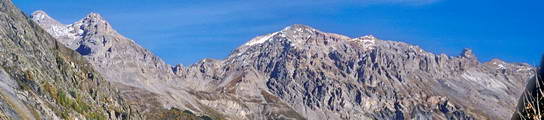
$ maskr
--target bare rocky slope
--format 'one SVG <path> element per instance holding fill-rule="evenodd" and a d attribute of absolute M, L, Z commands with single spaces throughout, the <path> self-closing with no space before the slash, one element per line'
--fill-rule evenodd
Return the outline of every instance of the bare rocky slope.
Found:
<path fill-rule="evenodd" d="M 534 68 L 527 64 L 509 63 L 496 59 L 481 64 L 470 49 L 466 49 L 458 56 L 437 55 L 426 51 L 416 46 L 400 42 L 381 40 L 373 36 L 354 38 L 336 34 L 323 32 L 304 25 L 292 25 L 280 31 L 254 38 L 234 51 L 230 56 L 223 60 L 206 59 L 187 67 L 179 65 L 173 66 L 168 65 L 147 50 L 119 34 L 98 14 L 92 13 L 80 21 L 67 25 L 61 24 L 42 11 L 36 11 L 31 18 L 65 45 L 81 54 L 109 81 L 113 82 L 115 87 L 121 91 L 120 95 L 130 103 L 138 106 L 144 113 L 154 110 L 147 107 L 158 105 L 166 109 L 175 108 L 191 111 L 199 115 L 208 115 L 215 119 L 432 119 L 509 119 L 515 108 L 515 104 L 522 91 L 528 77 L 534 74 Z"/>
<path fill-rule="evenodd" d="M 88 62 L 76 52 L 66 47 L 29 19 L 8 0 L 0 0 L 0 119 L 28 120 L 37 119 L 132 119 L 135 115 L 120 97 L 118 92 L 94 70 Z"/>

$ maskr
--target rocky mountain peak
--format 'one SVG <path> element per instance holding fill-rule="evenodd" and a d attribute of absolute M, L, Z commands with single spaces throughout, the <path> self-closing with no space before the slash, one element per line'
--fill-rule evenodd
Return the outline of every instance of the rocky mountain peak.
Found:
<path fill-rule="evenodd" d="M 357 39 L 364 40 L 377 40 L 377 38 L 373 35 L 368 35 L 361 37 L 357 38 Z"/>
<path fill-rule="evenodd" d="M 97 13 L 91 12 L 85 17 L 79 21 L 73 24 L 76 26 L 76 27 L 81 25 L 82 27 L 83 25 L 83 29 L 89 30 L 98 29 L 106 29 L 104 30 L 96 30 L 99 31 L 109 32 L 113 30 L 111 26 L 101 15 Z"/>
<path fill-rule="evenodd" d="M 64 31 L 61 36 L 54 36 L 61 43 L 82 55 L 92 64 L 96 66 L 95 69 L 99 70 L 107 79 L 131 87 L 142 88 L 155 93 L 160 94 L 162 89 L 164 84 L 157 84 L 154 82 L 164 82 L 172 79 L 174 69 L 152 53 L 134 42 L 134 41 L 123 36 L 116 32 L 106 20 L 99 13 L 90 13 L 80 20 L 72 24 L 59 26 L 58 29 L 47 29 L 45 30 L 51 34 L 57 34 L 58 31 Z M 48 27 L 47 23 L 42 23 L 38 22 L 41 27 Z"/>
<path fill-rule="evenodd" d="M 308 40 L 318 40 L 315 38 L 320 37 L 333 38 L 337 40 L 348 40 L 352 38 L 349 38 L 349 37 L 337 34 L 324 32 L 321 31 L 306 25 L 299 24 L 295 24 L 287 27 L 277 32 L 261 36 L 256 37 L 248 42 L 242 47 L 256 45 L 270 41 L 287 41 L 289 42 L 291 46 L 301 46 L 308 42 Z M 323 39 L 318 39 L 321 40 L 325 40 Z M 315 42 L 317 41 L 312 41 Z"/>
<path fill-rule="evenodd" d="M 102 19 L 103 19 L 101 15 L 98 13 L 94 12 L 90 12 L 89 15 L 88 13 L 86 17 L 89 18 Z"/>
<path fill-rule="evenodd" d="M 90 37 L 94 36 L 98 34 L 115 36 L 119 36 L 115 30 L 111 26 L 100 14 L 96 13 L 90 13 L 80 20 L 72 24 L 67 24 L 69 25 L 62 24 L 51 17 L 45 12 L 41 10 L 38 10 L 33 13 L 31 17 L 33 21 L 39 24 L 43 28 L 60 41 L 68 47 L 74 49 L 81 47 L 80 43 L 78 39 L 86 39 Z M 101 40 L 101 42 L 93 42 L 96 40 L 91 40 L 92 43 L 105 43 L 108 41 Z"/>
<path fill-rule="evenodd" d="M 32 20 L 42 22 L 54 22 L 58 23 L 57 21 L 50 17 L 47 13 L 42 10 L 38 10 L 34 12 L 31 15 Z"/>
<path fill-rule="evenodd" d="M 351 40 L 353 41 L 362 43 L 364 51 L 365 50 L 369 50 L 374 48 L 376 41 L 377 40 L 379 39 L 372 35 L 367 35 L 365 36 L 353 39 Z"/>
<path fill-rule="evenodd" d="M 286 27 L 280 31 L 265 35 L 256 37 L 245 44 L 243 45 L 246 46 L 250 46 L 259 44 L 264 43 L 273 39 L 277 36 L 283 38 L 291 36 L 293 37 L 297 37 L 302 35 L 303 34 L 311 33 L 317 31 L 317 30 L 308 26 L 299 24 L 296 24 Z"/>
<path fill-rule="evenodd" d="M 87 15 L 86 16 L 84 19 L 85 20 L 91 20 L 98 21 L 102 21 L 106 22 L 103 17 L 99 14 L 94 12 L 92 12 Z"/>
<path fill-rule="evenodd" d="M 280 31 L 283 32 L 306 32 L 304 31 L 308 32 L 313 31 L 311 32 L 316 31 L 317 31 L 316 29 L 306 25 L 300 24 L 294 24 L 292 25 L 291 25 L 287 27 L 286 27 L 282 30 Z"/>
<path fill-rule="evenodd" d="M 462 57 L 469 59 L 476 59 L 476 57 L 472 50 L 473 49 L 466 48 L 464 49 L 463 50 L 461 54 L 461 58 Z"/>
<path fill-rule="evenodd" d="M 41 10 L 40 10 L 33 12 L 30 16 L 32 20 L 37 23 L 43 28 L 48 31 L 49 31 L 49 33 L 55 37 L 60 38 L 73 39 L 76 37 L 73 30 L 69 29 L 67 29 L 69 26 L 62 24 L 53 18 L 51 17 L 45 12 Z M 70 41 L 71 40 L 67 40 L 66 42 Z"/>
<path fill-rule="evenodd" d="M 495 67 L 497 69 L 505 69 L 509 67 L 510 65 L 504 61 L 496 58 L 495 58 L 491 60 L 490 61 L 485 63 L 486 65 Z"/>
<path fill-rule="evenodd" d="M 48 15 L 45 11 L 41 10 L 37 10 L 33 12 L 32 15 Z"/>
<path fill-rule="evenodd" d="M 33 12 L 30 17 L 31 17 L 32 20 L 38 23 L 48 24 L 47 25 L 49 26 L 47 27 L 58 26 L 63 26 L 62 24 L 53 18 L 48 15 L 45 11 L 41 10 L 36 10 L 38 11 Z"/>
<path fill-rule="evenodd" d="M 299 24 L 296 24 L 289 26 L 281 30 L 278 35 L 281 37 L 282 37 L 286 38 L 292 42 L 303 42 L 313 36 L 315 36 L 319 34 L 327 34 L 324 32 L 322 32 L 316 29 L 305 25 Z"/>
<path fill-rule="evenodd" d="M 495 64 L 501 63 L 505 63 L 506 62 L 500 59 L 495 58 L 490 61 L 491 62 Z"/>

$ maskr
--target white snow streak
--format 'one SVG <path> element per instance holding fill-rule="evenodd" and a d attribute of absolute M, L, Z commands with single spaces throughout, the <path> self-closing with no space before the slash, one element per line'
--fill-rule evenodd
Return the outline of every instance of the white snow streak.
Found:
<path fill-rule="evenodd" d="M 365 36 L 353 39 L 353 41 L 360 42 L 362 43 L 364 51 L 365 50 L 370 50 L 374 48 L 376 39 L 378 39 L 371 35 L 366 35 L 368 36 Z"/>
<path fill-rule="evenodd" d="M 250 46 L 263 43 L 267 41 L 273 37 L 273 36 L 277 34 L 277 32 L 263 36 L 258 37 L 252 40 L 245 44 L 246 46 Z"/>

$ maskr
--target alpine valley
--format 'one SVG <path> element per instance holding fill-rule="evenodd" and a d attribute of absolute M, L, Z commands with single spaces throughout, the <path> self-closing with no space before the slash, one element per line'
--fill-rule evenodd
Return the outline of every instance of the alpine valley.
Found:
<path fill-rule="evenodd" d="M 355 38 L 333 33 L 324 32 L 305 25 L 295 24 L 273 33 L 255 37 L 236 49 L 224 60 L 205 59 L 189 66 L 167 64 L 153 53 L 120 34 L 99 14 L 91 13 L 82 19 L 71 24 L 62 24 L 43 11 L 37 11 L 28 16 L 15 7 L 10 0 L 0 0 L 0 119 L 77 119 L 90 120 L 113 119 L 119 120 L 132 119 L 244 120 L 285 119 L 333 120 L 346 119 L 354 120 L 375 119 L 397 120 L 408 119 L 429 120 L 442 119 L 480 119 L 503 120 L 510 119 L 516 109 L 517 100 L 521 95 L 528 79 L 535 74 L 535 67 L 524 63 L 509 63 L 496 59 L 486 62 L 480 62 L 470 49 L 464 49 L 458 57 L 428 52 L 417 46 L 395 41 L 383 40 L 371 35 Z"/>

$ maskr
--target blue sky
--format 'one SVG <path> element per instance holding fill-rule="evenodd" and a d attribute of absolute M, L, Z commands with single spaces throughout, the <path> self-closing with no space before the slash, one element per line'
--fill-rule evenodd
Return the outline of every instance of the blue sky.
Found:
<path fill-rule="evenodd" d="M 71 23 L 80 19 L 90 12 L 96 12 L 101 14 L 122 34 L 132 39 L 161 57 L 169 64 L 183 64 L 188 65 L 205 58 L 223 59 L 233 50 L 253 37 L 277 31 L 292 24 L 305 24 L 326 32 L 332 32 L 354 37 L 372 34 L 381 39 L 401 41 L 420 46 L 428 51 L 456 56 L 461 53 L 463 48 L 471 48 L 481 61 L 487 61 L 493 58 L 498 58 L 510 62 L 523 62 L 536 65 L 544 51 L 544 6 L 544 1 L 540 0 L 346 0 L 342 1 L 320 0 L 276 0 L 272 1 L 242 0 L 215 1 L 205 0 L 192 1 L 180 0 L 29 0 L 13 0 L 18 7 L 28 14 L 36 10 L 44 10 L 51 16 L 66 24 Z"/>

